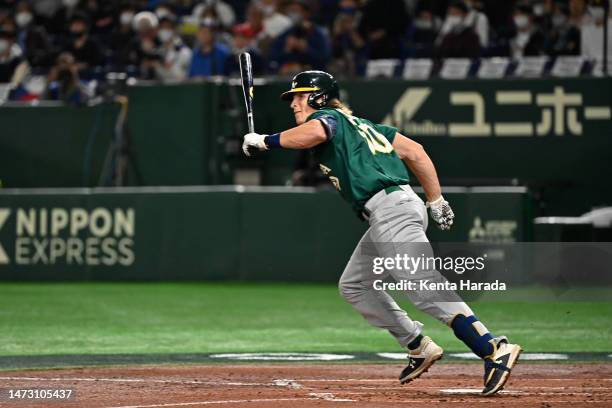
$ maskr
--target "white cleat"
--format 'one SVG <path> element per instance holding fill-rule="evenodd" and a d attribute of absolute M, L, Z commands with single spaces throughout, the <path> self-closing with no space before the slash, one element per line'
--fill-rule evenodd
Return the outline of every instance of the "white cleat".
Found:
<path fill-rule="evenodd" d="M 404 384 L 417 378 L 426 371 L 438 360 L 442 358 L 443 354 L 443 349 L 439 346 L 428 336 L 424 336 L 419 347 L 414 350 L 410 350 L 408 357 L 409 364 L 402 372 L 399 378 L 401 384 Z"/>
<path fill-rule="evenodd" d="M 481 393 L 485 396 L 490 396 L 502 390 L 508 379 L 512 369 L 516 364 L 522 350 L 520 346 L 516 344 L 511 344 L 504 340 L 498 343 L 496 352 L 491 359 L 485 359 L 484 389 Z"/>

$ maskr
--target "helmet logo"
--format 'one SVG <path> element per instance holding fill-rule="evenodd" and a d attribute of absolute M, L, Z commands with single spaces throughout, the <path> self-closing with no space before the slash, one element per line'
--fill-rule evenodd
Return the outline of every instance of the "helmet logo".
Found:
<path fill-rule="evenodd" d="M 293 81 L 292 84 L 292 88 L 296 88 L 297 86 L 297 81 Z"/>

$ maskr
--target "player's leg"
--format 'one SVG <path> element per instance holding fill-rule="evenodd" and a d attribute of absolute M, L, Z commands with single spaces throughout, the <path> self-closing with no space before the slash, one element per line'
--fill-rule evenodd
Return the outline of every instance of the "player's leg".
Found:
<path fill-rule="evenodd" d="M 455 292 L 446 290 L 436 291 L 425 291 L 415 290 L 404 293 L 417 308 L 427 313 L 451 327 L 455 335 L 461 340 L 477 355 L 485 360 L 485 395 L 490 395 L 498 391 L 504 384 L 512 367 L 516 362 L 521 350 L 518 345 L 509 344 L 505 337 L 494 337 Z M 371 220 L 371 237 L 377 245 L 380 256 L 391 257 L 398 255 L 416 258 L 421 257 L 433 257 L 433 252 L 425 233 L 427 222 L 427 213 L 422 201 L 412 191 L 391 193 L 384 204 L 377 208 L 375 216 Z M 436 270 L 423 268 L 412 274 L 405 269 L 395 269 L 390 272 L 395 280 L 414 281 L 419 282 L 425 279 L 431 282 L 443 282 L 447 280 Z"/>
<path fill-rule="evenodd" d="M 339 289 L 341 296 L 357 310 L 371 325 L 387 330 L 398 342 L 401 346 L 405 347 L 420 335 L 422 324 L 409 318 L 404 310 L 399 307 L 392 297 L 385 292 L 374 289 L 374 281 L 378 279 L 384 279 L 388 273 L 378 275 L 373 272 L 374 259 L 377 255 L 375 246 L 371 242 L 369 228 L 357 245 L 339 281 Z"/>
<path fill-rule="evenodd" d="M 373 274 L 374 258 L 378 256 L 376 246 L 371 239 L 371 230 L 369 229 L 359 242 L 348 263 L 340 280 L 339 286 L 342 297 L 350 303 L 371 325 L 388 330 L 396 339 L 401 346 L 407 348 L 409 352 L 409 364 L 400 376 L 400 382 L 405 383 L 418 377 L 443 355 L 443 350 L 428 337 L 421 335 L 422 323 L 410 319 L 405 311 L 399 307 L 393 298 L 383 290 L 377 290 L 374 286 L 374 281 L 378 279 L 383 280 L 388 276 L 388 271 L 381 274 Z"/>

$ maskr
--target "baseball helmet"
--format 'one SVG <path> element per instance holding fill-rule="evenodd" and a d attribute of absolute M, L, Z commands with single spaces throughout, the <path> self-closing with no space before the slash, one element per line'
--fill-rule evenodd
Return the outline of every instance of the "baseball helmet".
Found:
<path fill-rule="evenodd" d="M 331 74 L 321 71 L 311 70 L 299 73 L 293 78 L 290 90 L 285 92 L 281 95 L 281 99 L 287 101 L 291 101 L 294 93 L 311 92 L 307 100 L 308 105 L 315 109 L 320 109 L 326 106 L 330 99 L 339 98 L 339 88 L 337 82 Z"/>

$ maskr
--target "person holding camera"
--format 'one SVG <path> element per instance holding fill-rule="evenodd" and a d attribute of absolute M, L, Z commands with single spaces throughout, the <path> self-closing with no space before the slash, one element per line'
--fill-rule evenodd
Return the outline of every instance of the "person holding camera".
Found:
<path fill-rule="evenodd" d="M 79 65 L 72 53 L 64 52 L 57 57 L 56 64 L 49 70 L 48 79 L 47 94 L 45 99 L 62 101 L 67 104 L 76 105 L 80 105 L 86 102 L 86 93 L 81 83 L 79 75 Z"/>

